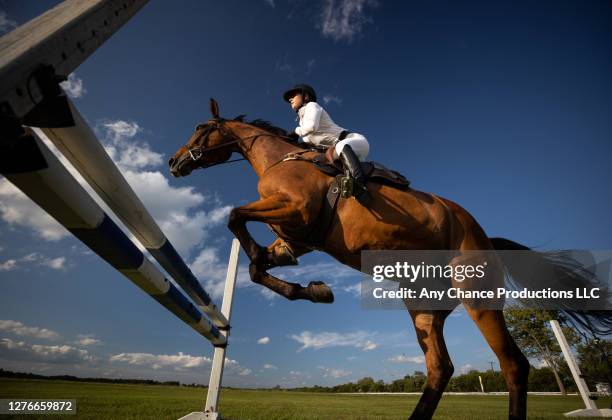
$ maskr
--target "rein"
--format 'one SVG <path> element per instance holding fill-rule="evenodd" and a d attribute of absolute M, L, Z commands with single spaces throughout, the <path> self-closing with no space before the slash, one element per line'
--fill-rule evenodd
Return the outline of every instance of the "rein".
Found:
<path fill-rule="evenodd" d="M 192 160 L 196 162 L 202 159 L 205 153 L 210 151 L 219 149 L 263 136 L 271 136 L 289 139 L 289 137 L 270 133 L 262 133 L 242 138 L 240 138 L 228 131 L 223 129 L 223 119 L 215 119 L 215 125 L 207 127 L 207 131 L 202 135 L 203 139 L 198 147 L 193 147 L 188 149 L 188 152 Z M 210 135 L 214 130 L 219 130 L 223 136 L 232 138 L 232 140 L 218 145 L 204 147 L 203 145 L 207 142 Z M 223 164 L 246 160 L 246 158 L 239 158 L 211 164 L 204 164 L 199 167 L 203 169 Z M 279 161 L 272 165 L 273 166 L 285 160 L 283 158 Z M 196 130 L 200 127 L 201 126 L 197 126 Z"/>

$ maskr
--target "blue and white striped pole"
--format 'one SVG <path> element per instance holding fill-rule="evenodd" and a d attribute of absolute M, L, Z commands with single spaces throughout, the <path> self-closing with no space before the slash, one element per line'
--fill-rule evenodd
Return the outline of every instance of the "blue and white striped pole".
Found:
<path fill-rule="evenodd" d="M 184 261 L 177 252 L 106 152 L 89 126 L 84 120 L 75 106 L 69 101 L 70 107 L 76 126 L 59 128 L 40 128 L 44 133 L 80 173 L 113 212 L 139 241 L 181 287 L 203 312 L 207 314 L 217 327 L 228 327 L 228 321 L 219 310 Z"/>
<path fill-rule="evenodd" d="M 0 170 L 5 177 L 78 238 L 101 257 L 152 297 L 216 346 L 224 346 L 227 342 L 226 338 L 191 301 L 158 270 L 89 195 L 47 147 L 33 130 L 28 130 L 28 135 L 21 138 L 11 146 L 11 151 L 5 148 L 2 152 L 10 152 L 14 158 Z"/>

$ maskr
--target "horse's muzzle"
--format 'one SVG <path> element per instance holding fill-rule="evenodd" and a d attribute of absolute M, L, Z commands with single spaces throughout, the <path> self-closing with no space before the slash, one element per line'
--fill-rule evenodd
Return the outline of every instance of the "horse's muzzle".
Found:
<path fill-rule="evenodd" d="M 169 167 L 171 175 L 175 177 L 180 177 L 189 175 L 191 173 L 191 169 L 189 169 L 185 158 L 180 157 L 178 158 L 171 157 L 168 162 Z"/>

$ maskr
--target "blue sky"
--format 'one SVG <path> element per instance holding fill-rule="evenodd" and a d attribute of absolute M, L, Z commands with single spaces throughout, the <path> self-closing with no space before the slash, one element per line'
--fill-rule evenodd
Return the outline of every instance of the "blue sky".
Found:
<path fill-rule="evenodd" d="M 124 174 L 205 286 L 219 298 L 232 236 L 224 225 L 229 208 L 256 200 L 256 176 L 244 162 L 198 171 L 188 178 L 171 179 L 165 161 L 186 141 L 196 124 L 209 118 L 208 97 L 216 98 L 225 117 L 244 113 L 292 129 L 295 116 L 281 99 L 282 90 L 299 81 L 316 86 L 322 104 L 340 125 L 368 136 L 372 158 L 404 173 L 418 190 L 431 191 L 460 203 L 474 215 L 490 236 L 502 236 L 539 248 L 610 249 L 612 200 L 610 193 L 612 145 L 612 4 L 608 2 L 457 2 L 439 1 L 377 2 L 369 0 L 265 1 L 234 2 L 152 2 L 77 69 L 66 88 Z M 49 374 L 167 379 L 206 383 L 212 347 L 79 243 L 1 177 L 0 186 L 0 368 Z M 252 284 L 245 274 L 243 256 L 235 305 L 226 386 L 273 386 L 330 385 L 369 376 L 388 381 L 425 368 L 408 312 L 361 310 L 356 293 L 360 275 L 319 252 L 303 257 L 299 267 L 274 270 L 291 281 L 323 280 L 333 285 L 337 300 L 332 306 L 285 301 Z M 457 374 L 472 367 L 485 370 L 495 358 L 469 319 L 460 311 L 449 317 L 444 331 Z M 6 33 L 57 3 L 6 1 L 0 1 L 0 28 Z M 249 226 L 262 244 L 273 240 L 266 227 Z"/>

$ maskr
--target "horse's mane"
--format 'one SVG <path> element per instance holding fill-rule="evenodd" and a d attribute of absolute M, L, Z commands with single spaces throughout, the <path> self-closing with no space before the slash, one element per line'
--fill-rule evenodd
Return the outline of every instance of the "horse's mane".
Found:
<path fill-rule="evenodd" d="M 274 125 L 270 122 L 266 120 L 261 119 L 257 119 L 249 121 L 246 121 L 246 115 L 243 114 L 238 116 L 233 119 L 235 121 L 243 122 L 257 127 L 265 130 L 274 134 L 282 136 L 287 136 L 287 132 L 284 129 Z"/>
<path fill-rule="evenodd" d="M 232 120 L 242 122 L 260 128 L 269 132 L 276 135 L 287 137 L 288 134 L 286 130 L 274 125 L 270 122 L 266 120 L 260 119 L 256 119 L 249 121 L 245 121 L 246 115 L 243 114 L 238 116 Z M 299 147 L 304 148 L 302 143 L 298 143 L 290 142 L 291 144 Z M 285 137 L 283 141 L 288 141 Z"/>

